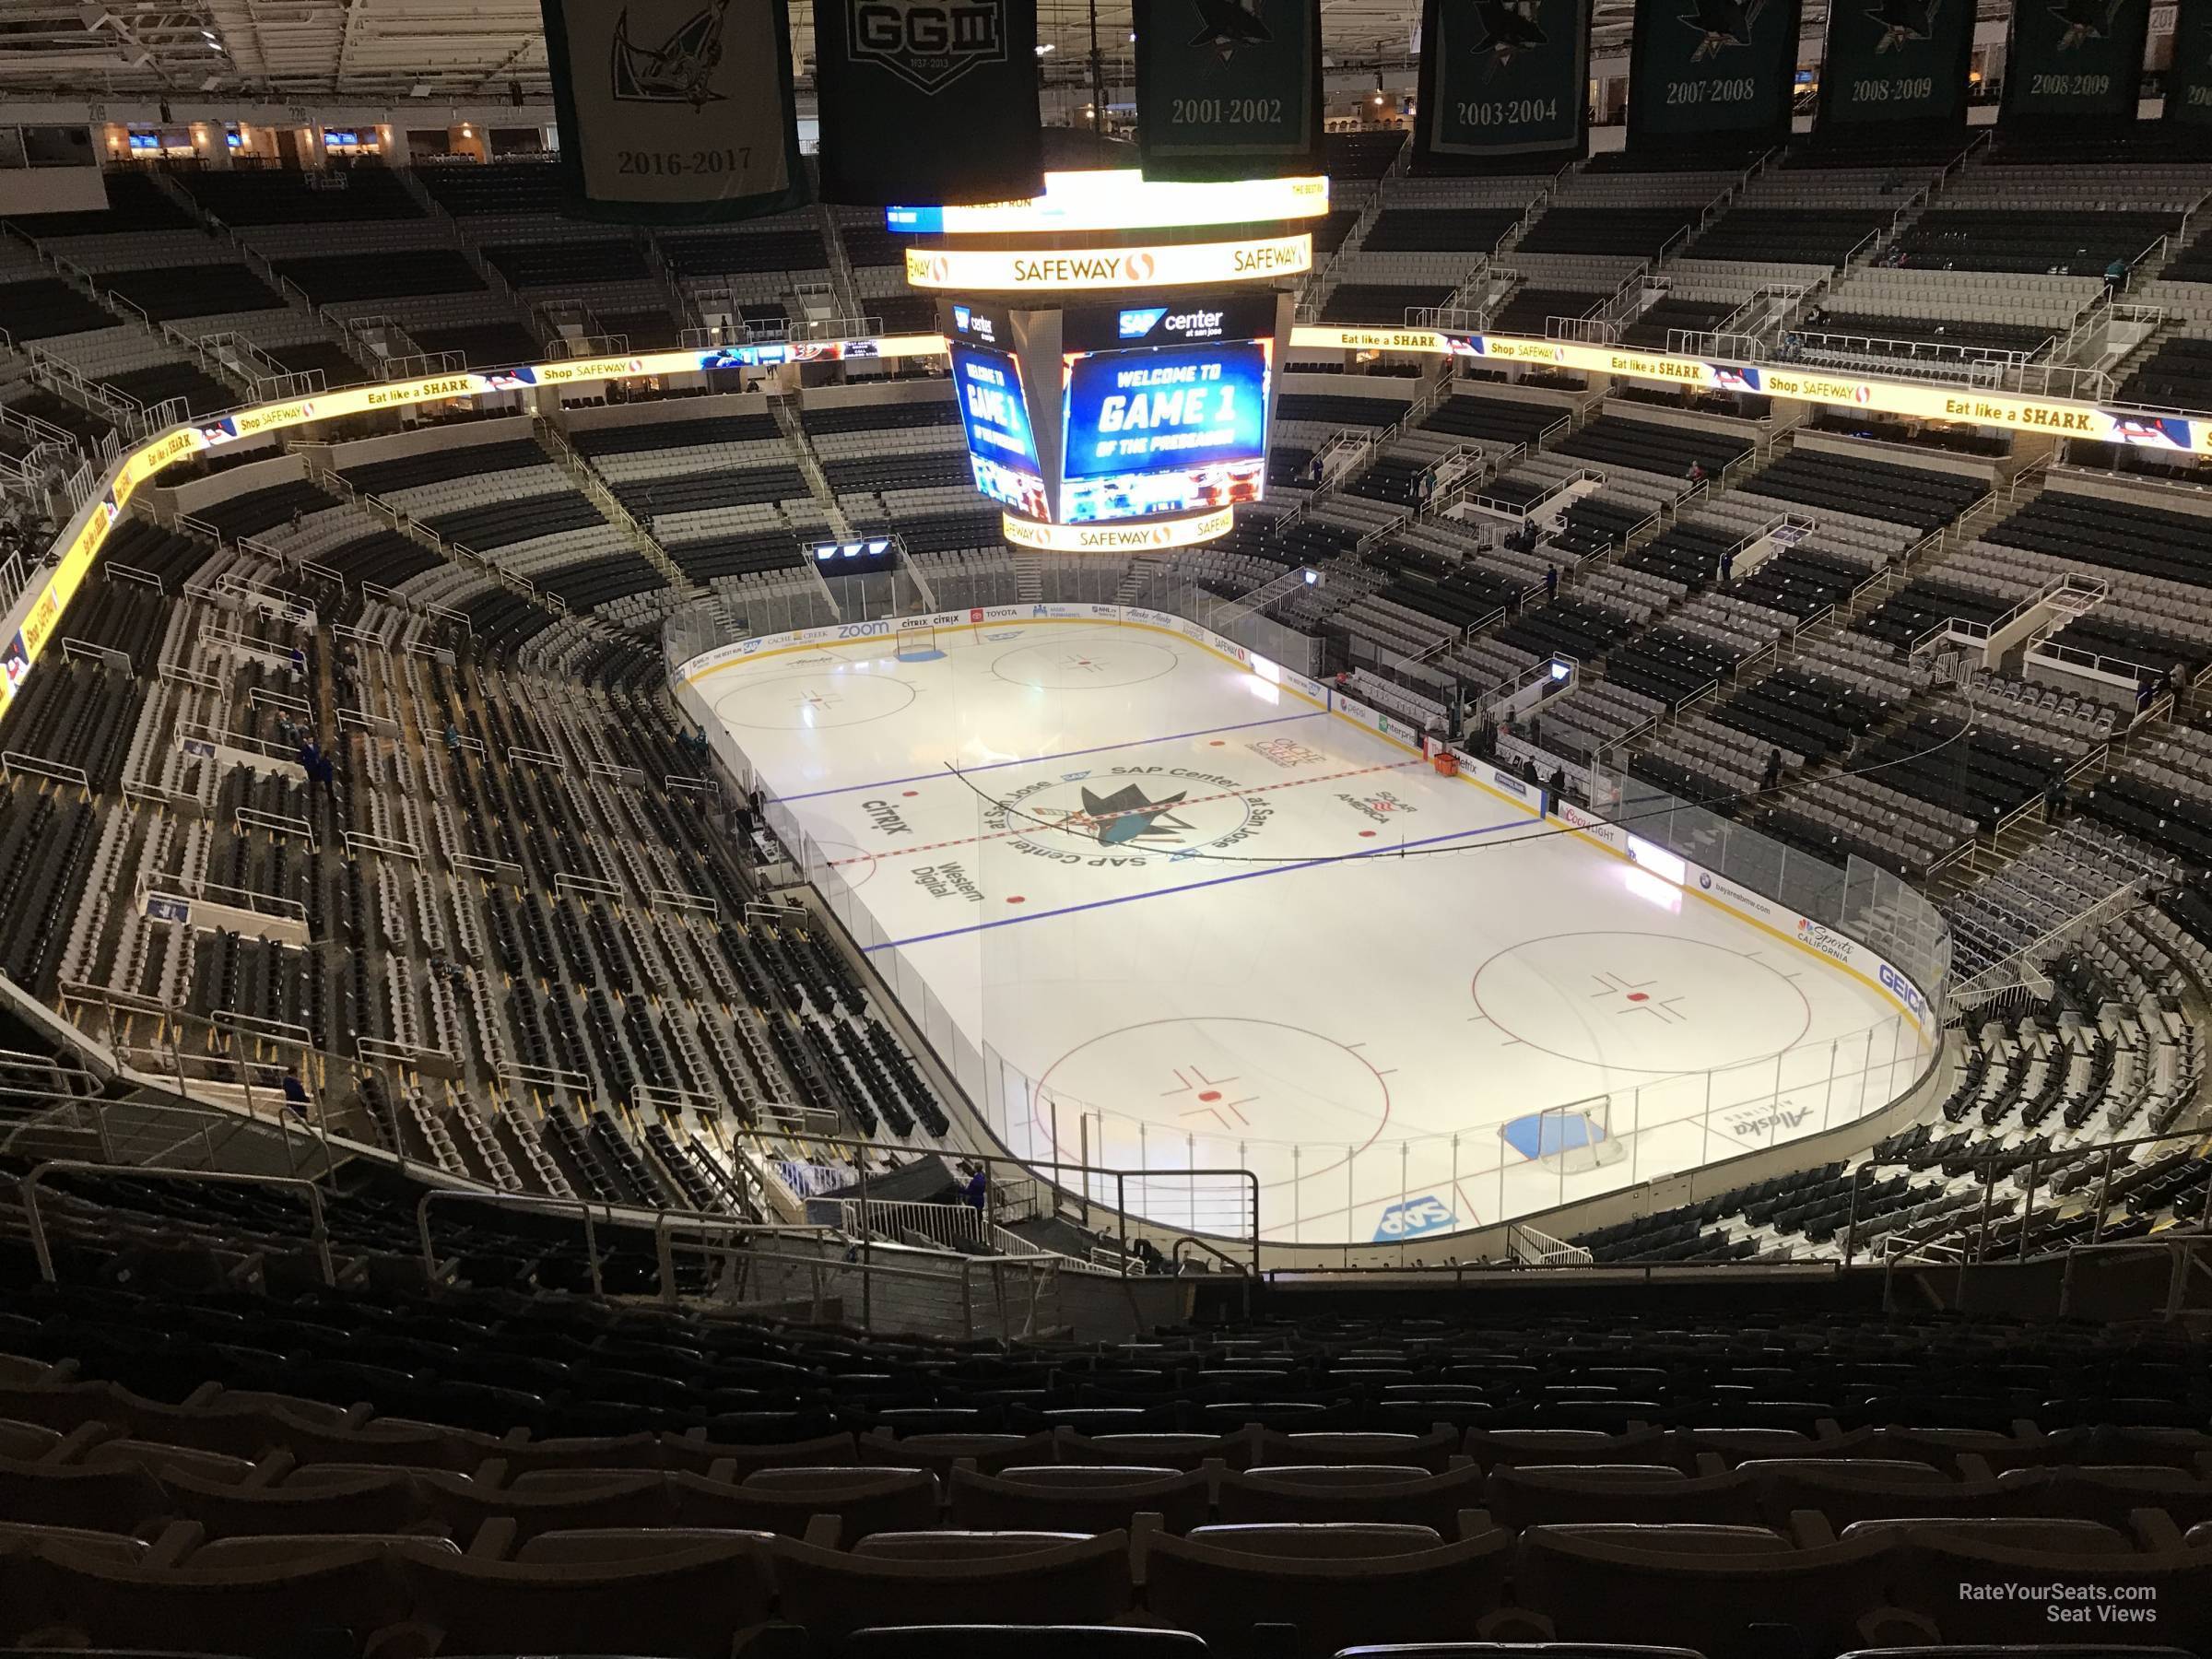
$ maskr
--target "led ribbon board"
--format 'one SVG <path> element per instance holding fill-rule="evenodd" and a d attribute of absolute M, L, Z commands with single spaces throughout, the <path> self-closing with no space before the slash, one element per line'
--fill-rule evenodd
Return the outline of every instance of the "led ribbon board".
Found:
<path fill-rule="evenodd" d="M 1255 281 L 1304 273 L 1312 266 L 1312 238 L 1300 232 L 1292 236 L 1234 241 L 1160 245 L 1121 249 L 991 251 L 908 248 L 904 258 L 909 285 L 923 289 L 998 292 L 1133 288 Z"/>
<path fill-rule="evenodd" d="M 1144 229 L 1253 224 L 1324 216 L 1329 207 L 1329 180 L 1324 175 L 1206 182 L 1147 182 L 1139 170 L 1047 173 L 1045 194 L 1035 198 L 970 206 L 895 206 L 885 208 L 886 229 L 901 234 L 963 235 Z"/>

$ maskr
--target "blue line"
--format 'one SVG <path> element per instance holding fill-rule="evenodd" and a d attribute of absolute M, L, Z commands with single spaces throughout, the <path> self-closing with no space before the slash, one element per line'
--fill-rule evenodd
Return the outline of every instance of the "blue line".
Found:
<path fill-rule="evenodd" d="M 1282 874 L 1379 856 L 1386 856 L 1418 847 L 1481 836 L 1542 821 L 1538 815 L 1478 829 L 1451 832 L 1407 842 L 1272 866 L 1171 888 L 1090 901 L 1050 911 L 1039 912 L 862 947 L 865 952 L 901 947 L 1018 924 Z"/>
<path fill-rule="evenodd" d="M 1300 713 L 1148 738 L 1104 744 L 1074 750 L 1053 752 L 1032 757 L 958 769 L 961 776 L 1017 766 L 1033 765 L 1114 749 L 1130 748 L 1315 718 L 1326 711 L 1314 710 Z M 781 797 L 784 804 L 945 778 L 947 774 L 941 770 L 932 772 Z"/>

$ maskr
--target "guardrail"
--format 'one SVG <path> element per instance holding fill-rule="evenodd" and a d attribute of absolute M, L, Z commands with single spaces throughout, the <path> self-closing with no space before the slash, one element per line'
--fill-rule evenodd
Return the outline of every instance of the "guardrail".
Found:
<path fill-rule="evenodd" d="M 18 1183 L 23 1197 L 27 1227 L 42 1281 L 57 1283 L 53 1253 L 38 1196 L 46 1175 L 57 1171 L 120 1176 L 133 1180 L 159 1179 L 210 1182 L 226 1185 L 241 1185 L 298 1190 L 305 1194 L 311 1217 L 311 1239 L 325 1287 L 335 1288 L 336 1279 L 321 1191 L 312 1182 L 291 1176 L 268 1176 L 166 1169 L 157 1166 L 110 1165 L 83 1159 L 50 1159 L 34 1166 Z"/>

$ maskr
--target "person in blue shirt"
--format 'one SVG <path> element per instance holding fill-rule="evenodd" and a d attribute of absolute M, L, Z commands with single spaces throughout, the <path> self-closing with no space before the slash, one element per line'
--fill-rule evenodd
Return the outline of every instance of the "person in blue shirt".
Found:
<path fill-rule="evenodd" d="M 980 1214 L 985 1213 L 987 1203 L 987 1175 L 984 1168 L 979 1165 L 971 1177 L 964 1191 L 964 1201 Z"/>
<path fill-rule="evenodd" d="M 304 1123 L 308 1116 L 307 1112 L 310 1097 L 296 1069 L 289 1069 L 285 1074 L 281 1084 L 285 1109 Z"/>

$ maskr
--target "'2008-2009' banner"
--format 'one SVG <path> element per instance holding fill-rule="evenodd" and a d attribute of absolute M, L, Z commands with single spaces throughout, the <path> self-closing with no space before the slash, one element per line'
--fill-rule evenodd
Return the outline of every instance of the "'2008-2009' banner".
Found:
<path fill-rule="evenodd" d="M 1134 0 L 1135 84 L 1141 166 L 1147 179 L 1192 182 L 1321 174 L 1324 172 L 1320 0 Z"/>
<path fill-rule="evenodd" d="M 2212 0 L 2182 0 L 2178 6 L 2172 42 L 2171 64 L 2164 79 L 2163 121 L 2182 126 L 2212 127 Z"/>
<path fill-rule="evenodd" d="M 777 0 L 628 0 L 620 6 L 599 0 L 541 0 L 570 206 L 582 216 L 628 221 L 681 223 L 738 219 L 784 210 L 806 200 L 796 133 L 786 7 Z"/>
<path fill-rule="evenodd" d="M 1896 135 L 1902 129 L 1928 136 L 1962 132 L 1967 121 L 1969 77 L 1975 15 L 1974 0 L 1855 0 L 1830 7 L 1814 144 L 1833 149 L 1839 138 L 1865 138 L 1871 134 Z"/>
<path fill-rule="evenodd" d="M 1564 162 L 1586 154 L 1591 0 L 1424 0 L 1414 159 L 1417 172 L 1465 173 L 1499 156 L 1544 155 Z"/>
<path fill-rule="evenodd" d="M 1747 149 L 1782 143 L 1789 135 L 1794 98 L 1800 10 L 1798 0 L 1636 0 L 1630 73 L 1628 144 L 1630 151 L 1678 148 L 1682 144 L 1735 145 Z"/>
<path fill-rule="evenodd" d="M 2033 121 L 2041 131 L 2053 121 L 2097 124 L 2134 122 L 2152 0 L 2016 0 L 2008 43 L 1999 125 Z"/>
<path fill-rule="evenodd" d="M 957 204 L 1016 200 L 1039 194 L 1043 187 L 1035 0 L 815 0 L 816 83 L 820 127 L 821 194 L 828 202 L 856 205 Z"/>

